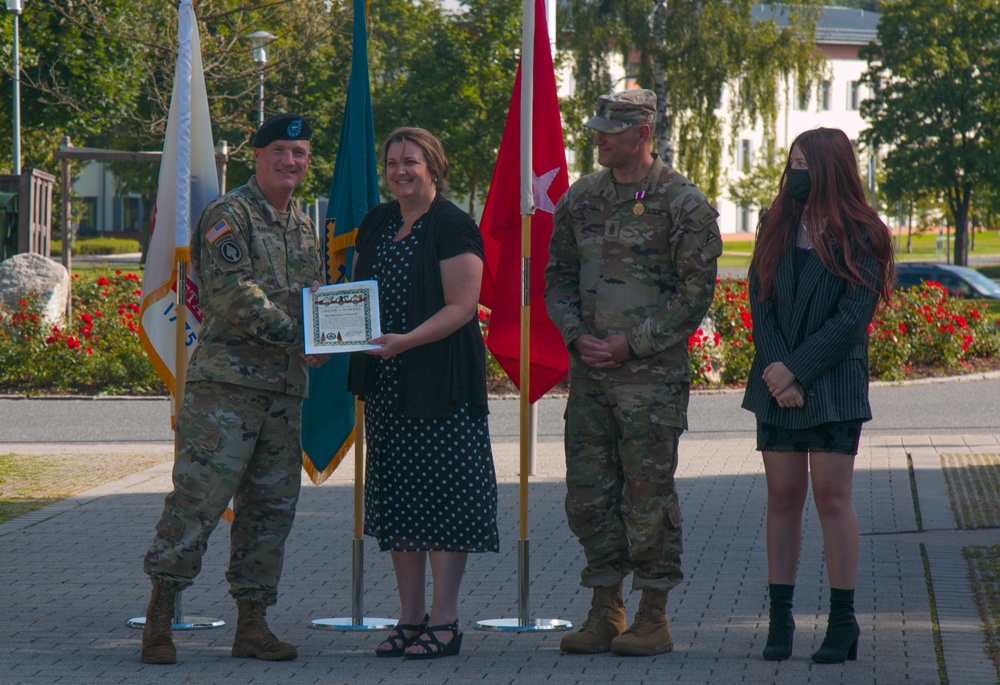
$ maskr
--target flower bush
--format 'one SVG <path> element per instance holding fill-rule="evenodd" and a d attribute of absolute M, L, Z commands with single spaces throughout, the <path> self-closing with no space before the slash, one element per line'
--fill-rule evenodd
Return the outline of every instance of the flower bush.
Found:
<path fill-rule="evenodd" d="M 73 278 L 73 319 L 63 324 L 45 321 L 37 302 L 28 298 L 11 307 L 0 306 L 0 392 L 29 393 L 130 394 L 167 394 L 144 353 L 138 337 L 140 284 L 139 275 L 117 271 L 112 274 Z M 936 372 L 975 370 L 982 360 L 1000 360 L 1000 325 L 989 315 L 986 301 L 952 298 L 939 283 L 927 283 L 919 287 L 894 292 L 891 304 L 878 312 L 870 327 L 869 355 L 872 380 L 895 380 Z M 745 383 L 754 354 L 751 318 L 746 280 L 724 279 L 717 281 L 715 296 L 704 322 L 687 341 L 694 387 L 738 386 Z M 506 376 L 492 355 L 487 353 L 487 376 L 498 381 Z M 488 339 L 491 311 L 480 306 L 478 317 L 484 337 Z"/>
<path fill-rule="evenodd" d="M 915 366 L 944 369 L 971 369 L 971 360 L 996 358 L 1000 350 L 1000 327 L 987 316 L 987 301 L 951 298 L 941 283 L 927 282 L 919 286 L 894 292 L 892 302 L 877 314 L 869 327 L 870 341 L 869 351 L 872 377 L 883 380 L 899 380 L 912 373 Z"/>
<path fill-rule="evenodd" d="M 167 392 L 144 354 L 138 335 L 141 283 L 139 275 L 117 271 L 112 274 L 84 278 L 78 274 L 73 277 L 72 319 L 62 324 L 45 320 L 36 301 L 31 299 L 21 300 L 15 308 L 0 307 L 0 391 L 21 393 L 162 394 Z"/>
<path fill-rule="evenodd" d="M 486 354 L 486 373 L 488 379 L 497 380 L 505 378 L 506 375 L 499 363 L 487 347 Z M 491 310 L 480 305 L 478 308 L 478 318 L 484 341 L 488 343 L 489 328 L 491 317 Z"/>
<path fill-rule="evenodd" d="M 949 297 L 947 290 L 938 283 L 928 282 L 918 287 L 894 291 L 891 303 L 878 312 L 869 326 L 869 360 L 872 380 L 899 380 L 933 369 L 941 371 L 972 370 L 972 360 L 996 360 L 1000 354 L 1000 327 L 987 316 L 988 302 Z M 754 354 L 751 318 L 746 280 L 725 279 L 717 281 L 715 296 L 703 326 L 688 341 L 694 386 L 743 385 L 746 381 Z M 708 323 L 715 327 L 713 337 L 705 333 Z M 718 380 L 712 378 L 709 371 L 718 371 Z"/>

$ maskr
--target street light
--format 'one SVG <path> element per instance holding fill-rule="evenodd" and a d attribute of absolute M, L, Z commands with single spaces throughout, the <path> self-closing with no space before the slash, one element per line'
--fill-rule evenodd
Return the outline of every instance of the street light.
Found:
<path fill-rule="evenodd" d="M 20 148 L 20 88 L 19 65 L 19 20 L 23 7 L 24 0 L 6 0 L 6 9 L 12 14 L 13 22 L 13 145 L 12 153 L 13 157 L 13 175 L 20 175 L 21 171 Z"/>
<path fill-rule="evenodd" d="M 258 128 L 264 123 L 264 69 L 267 62 L 267 48 L 268 44 L 275 40 L 276 36 L 262 30 L 243 36 L 251 41 L 253 61 L 257 64 L 260 69 L 259 75 L 258 94 Z"/>

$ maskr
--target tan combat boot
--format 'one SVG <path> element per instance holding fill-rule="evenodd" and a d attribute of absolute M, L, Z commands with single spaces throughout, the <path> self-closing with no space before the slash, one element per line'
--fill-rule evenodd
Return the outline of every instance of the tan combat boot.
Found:
<path fill-rule="evenodd" d="M 146 664 L 176 664 L 176 648 L 172 642 L 171 629 L 175 608 L 175 590 L 154 584 L 152 589 L 150 601 L 146 611 L 145 620 L 142 636 L 141 661 Z"/>
<path fill-rule="evenodd" d="M 620 580 L 616 586 L 598 587 L 593 588 L 593 595 L 591 608 L 580 630 L 566 635 L 560 640 L 560 649 L 564 652 L 586 654 L 607 652 L 610 648 L 613 639 L 626 629 L 626 620 L 623 596 L 623 584 Z"/>
<path fill-rule="evenodd" d="M 244 600 L 237 600 L 238 616 L 235 638 L 231 653 L 233 657 L 244 658 L 254 658 L 271 661 L 282 661 L 296 659 L 297 651 L 295 646 L 279 641 L 266 624 L 266 608 L 263 603 Z"/>
<path fill-rule="evenodd" d="M 662 590 L 643 589 L 639 606 L 633 623 L 627 630 L 612 641 L 610 648 L 614 654 L 629 656 L 650 656 L 672 651 L 673 645 L 665 612 L 667 592 Z"/>

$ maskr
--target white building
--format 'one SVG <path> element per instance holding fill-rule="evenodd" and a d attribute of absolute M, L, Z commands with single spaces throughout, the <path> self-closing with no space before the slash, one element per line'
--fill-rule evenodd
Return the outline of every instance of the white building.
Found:
<path fill-rule="evenodd" d="M 859 57 L 859 50 L 877 38 L 876 28 L 881 15 L 868 11 L 836 7 L 825 7 L 816 25 L 816 48 L 826 59 L 825 76 L 807 92 L 809 97 L 799 100 L 797 83 L 792 79 L 780 84 L 775 146 L 786 150 L 797 135 L 805 130 L 820 127 L 841 128 L 853 142 L 867 126 L 860 116 L 859 108 L 861 101 L 867 97 L 866 88 L 860 84 L 861 76 L 867 68 L 867 61 Z M 751 233 L 755 230 L 759 207 L 738 207 L 729 197 L 729 185 L 751 168 L 765 149 L 763 124 L 758 124 L 755 128 L 728 132 L 724 142 L 721 163 L 720 195 L 714 201 L 720 213 L 719 224 L 723 234 Z M 643 87 L 627 76 L 625 66 L 618 55 L 608 60 L 611 82 L 608 90 Z M 753 21 L 773 20 L 779 25 L 788 25 L 787 7 L 779 4 L 757 4 L 752 9 Z M 572 94 L 574 85 L 570 68 L 565 65 L 559 74 L 560 96 Z M 868 161 L 866 156 L 859 159 L 863 175 Z M 724 109 L 718 113 L 721 118 L 728 119 L 728 113 Z M 639 59 L 636 52 L 631 59 Z M 735 152 L 731 144 L 735 140 Z"/>
<path fill-rule="evenodd" d="M 821 127 L 840 128 L 853 141 L 858 141 L 861 131 L 868 127 L 859 112 L 860 103 L 868 97 L 867 88 L 859 83 L 868 63 L 858 56 L 859 50 L 877 38 L 876 28 L 881 15 L 868 11 L 827 6 L 819 19 L 816 29 L 816 48 L 827 60 L 825 76 L 801 100 L 793 78 L 781 84 L 775 145 L 787 151 L 797 135 L 805 130 Z M 755 230 L 759 207 L 738 207 L 729 198 L 729 185 L 758 161 L 757 156 L 766 153 L 762 125 L 737 131 L 734 137 L 737 142 L 735 153 L 726 144 L 722 160 L 723 178 L 720 184 L 721 194 L 717 199 L 720 229 L 725 233 L 748 233 Z M 753 9 L 754 20 L 773 19 L 778 25 L 787 24 L 787 11 L 782 5 L 756 5 Z M 864 179 L 870 162 L 866 152 L 858 158 Z"/>
<path fill-rule="evenodd" d="M 139 239 L 145 219 L 145 213 L 142 198 L 136 195 L 119 195 L 115 177 L 107 162 L 92 161 L 81 164 L 79 176 L 71 184 L 75 196 L 73 201 L 79 223 L 77 235 L 81 237 L 92 237 L 106 235 L 118 237 Z"/>

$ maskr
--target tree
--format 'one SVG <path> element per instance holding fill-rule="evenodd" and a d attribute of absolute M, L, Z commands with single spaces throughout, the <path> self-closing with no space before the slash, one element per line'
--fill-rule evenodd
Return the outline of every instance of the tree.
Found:
<path fill-rule="evenodd" d="M 52 157 L 62 136 L 69 135 L 74 144 L 130 150 L 162 148 L 176 60 L 177 14 L 175 3 L 164 0 L 34 0 L 26 4 L 22 24 L 22 109 L 25 166 L 54 170 Z M 301 196 L 325 194 L 338 133 L 350 57 L 349 11 L 345 11 L 346 0 L 197 0 L 196 9 L 215 139 L 229 141 L 232 161 L 228 169 L 229 187 L 245 182 L 252 171 L 249 143 L 256 124 L 257 65 L 252 61 L 249 43 L 240 36 L 263 27 L 276 34 L 267 68 L 265 113 L 296 110 L 311 116 L 315 132 L 313 172 L 308 179 Z M 114 165 L 120 193 L 142 194 L 150 216 L 156 189 L 157 165 Z M 10 156 L 10 145 L 7 136 L 0 136 L 0 159 Z M 0 90 L 0 107 L 9 112 L 9 88 Z M 0 52 L 0 64 L 10 65 L 9 50 Z"/>
<path fill-rule="evenodd" d="M 976 189 L 993 184 L 1000 171 L 1000 68 L 1000 4 L 993 0 L 899 0 L 884 4 L 878 31 L 878 43 L 865 49 L 869 67 L 862 80 L 871 87 L 872 97 L 861 105 L 862 115 L 871 123 L 864 135 L 869 144 L 887 148 L 883 158 L 888 185 L 945 196 L 955 231 L 954 264 L 966 264 L 969 209 Z"/>
<path fill-rule="evenodd" d="M 788 154 L 787 150 L 780 148 L 776 149 L 772 148 L 741 178 L 730 184 L 730 199 L 739 206 L 746 207 L 756 207 L 762 210 L 767 209 L 778 194 L 780 179 L 785 167 Z"/>
<path fill-rule="evenodd" d="M 457 194 L 468 198 L 468 212 L 475 214 L 484 187 L 489 183 L 500 142 L 516 70 L 521 32 L 521 4 L 519 0 L 466 0 L 463 12 L 447 14 L 439 2 L 385 3 L 373 8 L 373 105 L 376 135 L 383 138 L 396 126 L 422 126 L 441 138 L 450 159 L 450 183 Z"/>
<path fill-rule="evenodd" d="M 778 87 L 783 77 L 795 74 L 802 89 L 820 74 L 824 62 L 814 48 L 814 28 L 820 5 L 814 0 L 781 6 L 778 11 L 787 13 L 787 26 L 779 26 L 772 20 L 753 20 L 752 0 L 568 0 L 561 36 L 573 58 L 577 95 L 567 108 L 582 122 L 581 114 L 591 110 L 598 94 L 623 88 L 625 84 L 610 84 L 607 66 L 609 58 L 619 56 L 627 66 L 633 49 L 639 56 L 638 72 L 627 76 L 657 93 L 657 149 L 666 162 L 678 167 L 699 184 L 709 197 L 717 197 L 721 173 L 719 167 L 727 128 L 732 131 L 760 120 L 765 126 L 765 136 L 773 141 L 778 104 Z M 582 132 L 571 142 L 583 172 L 594 167 L 588 136 Z M 728 122 L 718 113 L 726 103 L 730 113 Z"/>

